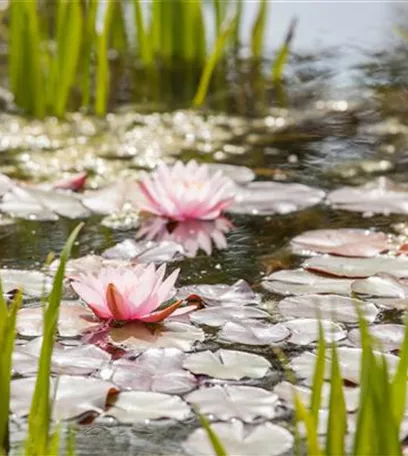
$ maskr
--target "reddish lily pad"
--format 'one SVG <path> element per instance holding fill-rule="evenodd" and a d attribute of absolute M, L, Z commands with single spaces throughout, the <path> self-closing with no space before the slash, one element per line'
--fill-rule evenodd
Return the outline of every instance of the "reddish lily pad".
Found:
<path fill-rule="evenodd" d="M 291 240 L 291 245 L 296 253 L 312 252 L 325 253 L 348 257 L 371 257 L 390 249 L 389 237 L 384 233 L 380 232 L 374 232 L 362 229 L 323 229 L 308 231 L 297 236 Z"/>

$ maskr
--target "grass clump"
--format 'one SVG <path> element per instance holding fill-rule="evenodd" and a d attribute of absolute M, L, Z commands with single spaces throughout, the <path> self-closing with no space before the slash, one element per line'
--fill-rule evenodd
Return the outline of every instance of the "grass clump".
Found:
<path fill-rule="evenodd" d="M 57 454 L 56 450 L 59 446 L 61 427 L 57 426 L 55 431 L 51 433 L 52 401 L 50 397 L 50 381 L 52 353 L 55 341 L 66 264 L 75 241 L 82 226 L 82 223 L 72 233 L 68 239 L 61 253 L 59 266 L 55 276 L 52 289 L 48 298 L 44 304 L 43 337 L 37 377 L 28 420 L 29 424 L 27 438 L 24 451 L 25 456 L 40 456 L 48 454 Z M 0 393 L 1 397 L 0 416 L 0 455 L 6 455 L 9 450 L 9 425 L 10 391 L 12 372 L 12 355 L 16 333 L 16 323 L 17 313 L 22 300 L 22 293 L 18 292 L 9 305 L 5 299 L 0 280 L 0 345 L 2 349 L 0 353 Z M 70 434 L 68 444 L 71 454 L 73 454 L 72 436 Z"/>

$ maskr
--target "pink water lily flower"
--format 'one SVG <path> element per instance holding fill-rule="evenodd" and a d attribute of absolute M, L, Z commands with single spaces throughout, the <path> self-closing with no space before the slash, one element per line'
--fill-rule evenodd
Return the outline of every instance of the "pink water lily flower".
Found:
<path fill-rule="evenodd" d="M 127 321 L 159 322 L 165 319 L 180 306 L 181 301 L 176 302 L 161 310 L 157 310 L 162 304 L 172 298 L 175 293 L 174 286 L 180 270 L 176 270 L 164 280 L 166 268 L 164 264 L 156 270 L 155 264 L 149 265 L 138 265 L 134 267 L 104 268 L 96 275 L 88 274 L 80 274 L 71 284 L 75 291 L 100 319 L 104 320 Z"/>
<path fill-rule="evenodd" d="M 152 173 L 144 175 L 139 181 L 139 186 L 143 199 L 139 204 L 140 209 L 149 213 L 177 221 L 183 221 L 195 219 L 202 220 L 212 220 L 218 217 L 232 202 L 234 198 L 234 183 L 219 171 L 211 174 L 207 165 L 200 165 L 193 160 L 185 164 L 178 160 L 172 167 L 162 163 Z"/>

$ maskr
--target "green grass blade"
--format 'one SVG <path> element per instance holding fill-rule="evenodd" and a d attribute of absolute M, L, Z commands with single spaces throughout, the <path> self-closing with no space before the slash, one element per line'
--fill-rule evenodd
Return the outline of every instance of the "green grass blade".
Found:
<path fill-rule="evenodd" d="M 91 56 L 95 39 L 96 30 L 95 32 L 96 14 L 99 0 L 89 0 L 86 4 L 81 3 L 84 18 L 83 25 L 83 32 L 82 47 L 79 58 L 80 60 L 78 65 L 80 73 L 80 86 L 82 98 L 81 103 L 82 106 L 88 108 L 90 104 L 91 92 Z"/>
<path fill-rule="evenodd" d="M 259 9 L 252 30 L 251 43 L 252 55 L 254 59 L 259 60 L 262 58 L 264 43 L 265 27 L 267 18 L 268 8 L 268 4 L 267 0 L 260 0 Z"/>
<path fill-rule="evenodd" d="M 322 324 L 319 319 L 319 334 L 317 356 L 314 373 L 312 391 L 311 402 L 310 406 L 311 412 L 315 420 L 316 426 L 318 426 L 319 416 L 319 411 L 321 406 L 322 390 L 324 382 L 325 376 L 325 369 L 326 361 L 325 357 L 326 353 L 326 346 Z"/>
<path fill-rule="evenodd" d="M 59 453 L 60 444 L 61 438 L 61 423 L 57 423 L 56 427 L 51 436 L 48 448 L 48 454 L 51 455 L 58 455 Z"/>
<path fill-rule="evenodd" d="M 58 39 L 58 49 L 56 58 L 58 61 L 58 77 L 55 94 L 54 93 L 55 105 L 53 110 L 55 115 L 61 117 L 65 112 L 69 95 L 75 81 L 77 68 L 81 46 L 83 27 L 83 17 L 79 1 L 60 0 L 60 4 L 66 4 L 61 26 L 61 33 Z"/>
<path fill-rule="evenodd" d="M 222 25 L 224 17 L 224 8 L 223 4 L 225 0 L 213 0 L 214 15 L 215 19 L 215 23 L 216 37 L 217 35 L 218 37 L 221 32 Z"/>
<path fill-rule="evenodd" d="M 322 452 L 319 444 L 318 437 L 318 430 L 313 416 L 306 408 L 297 394 L 295 392 L 294 399 L 294 406 L 296 414 L 296 419 L 297 423 L 302 422 L 304 423 L 306 430 L 306 435 L 307 451 L 309 455 L 318 456 L 322 456 Z"/>
<path fill-rule="evenodd" d="M 96 79 L 95 112 L 97 115 L 101 116 L 105 114 L 107 110 L 109 87 L 109 71 L 108 50 L 110 26 L 113 13 L 113 0 L 105 0 L 99 3 L 99 7 L 102 8 L 101 17 L 97 22 L 96 33 L 96 54 L 97 58 Z"/>
<path fill-rule="evenodd" d="M 278 84 L 282 79 L 284 68 L 286 64 L 290 49 L 291 43 L 293 39 L 297 23 L 297 19 L 293 19 L 289 26 L 288 32 L 286 36 L 283 44 L 279 50 L 275 59 L 272 70 L 272 79 L 275 84 Z"/>
<path fill-rule="evenodd" d="M 0 356 L 0 395 L 1 399 L 0 416 L 0 454 L 7 454 L 9 447 L 9 420 L 10 386 L 12 371 L 12 356 L 16 334 L 16 325 L 17 313 L 22 301 L 22 293 L 18 292 L 15 296 L 10 305 L 10 310 L 8 310 L 6 302 L 4 298 L 2 286 L 0 281 L 0 313 L 1 317 L 0 326 L 0 345 L 1 349 Z"/>
<path fill-rule="evenodd" d="M 336 456 L 345 454 L 345 438 L 347 431 L 347 416 L 343 388 L 343 383 L 341 374 L 336 346 L 333 343 L 331 351 L 331 373 L 330 380 L 331 388 L 329 404 L 329 412 L 327 432 L 326 443 L 326 454 L 329 456 Z"/>
<path fill-rule="evenodd" d="M 49 429 L 51 417 L 50 388 L 50 383 L 51 361 L 57 327 L 59 312 L 59 308 L 61 299 L 66 262 L 67 262 L 74 243 L 83 224 L 79 224 L 73 231 L 67 241 L 61 253 L 59 266 L 54 279 L 52 290 L 49 296 L 47 306 L 44 312 L 43 341 L 40 355 L 37 378 L 29 415 L 29 423 L 27 447 L 28 452 L 34 456 L 38 456 L 48 454 Z"/>
<path fill-rule="evenodd" d="M 68 433 L 66 447 L 66 456 L 76 456 L 76 450 L 75 452 L 76 442 L 76 438 L 74 430 L 71 426 L 68 429 Z"/>
<path fill-rule="evenodd" d="M 28 2 L 21 2 L 25 4 L 27 17 L 27 32 L 25 35 L 26 40 L 24 50 L 24 57 L 27 62 L 28 70 L 24 75 L 25 81 L 30 81 L 31 89 L 30 100 L 31 100 L 29 112 L 39 118 L 43 118 L 46 112 L 45 81 L 44 82 L 42 63 L 43 53 L 41 45 L 41 37 L 37 12 L 37 1 L 33 0 Z"/>
<path fill-rule="evenodd" d="M 397 369 L 391 384 L 391 391 L 393 411 L 396 421 L 400 426 L 404 416 L 406 403 L 407 385 L 408 356 L 408 321 L 406 318 L 405 325 L 405 330 L 404 339 L 400 351 L 400 358 Z"/>
<path fill-rule="evenodd" d="M 208 421 L 204 416 L 199 413 L 197 413 L 201 426 L 203 427 L 206 432 L 216 456 L 227 456 L 227 454 L 223 446 L 215 432 L 212 429 Z"/>
<path fill-rule="evenodd" d="M 212 75 L 216 66 L 222 55 L 223 51 L 230 36 L 235 28 L 236 20 L 236 16 L 234 16 L 228 20 L 222 28 L 221 32 L 215 43 L 214 48 L 206 63 L 202 73 L 197 91 L 193 101 L 193 106 L 198 106 L 202 105 L 206 97 Z"/>
<path fill-rule="evenodd" d="M 142 61 L 146 67 L 150 67 L 152 65 L 154 57 L 153 49 L 149 35 L 148 35 L 144 20 L 142 8 L 141 4 L 141 0 L 133 0 L 135 16 L 136 29 L 138 45 L 140 54 Z"/>

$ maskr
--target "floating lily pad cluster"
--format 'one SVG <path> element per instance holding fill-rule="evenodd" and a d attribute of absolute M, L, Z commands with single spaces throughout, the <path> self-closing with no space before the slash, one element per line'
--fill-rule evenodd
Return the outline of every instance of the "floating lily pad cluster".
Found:
<path fill-rule="evenodd" d="M 92 214 L 109 215 L 136 210 L 141 217 L 137 238 L 124 240 L 98 255 L 94 254 L 70 260 L 67 265 L 64 295 L 58 323 L 58 338 L 52 359 L 54 419 L 104 422 L 108 420 L 124 424 L 151 423 L 159 420 L 194 421 L 197 410 L 215 422 L 214 427 L 230 454 L 278 455 L 292 449 L 294 439 L 290 432 L 279 424 L 285 410 L 291 410 L 293 389 L 304 398 L 310 398 L 310 385 L 316 357 L 313 350 L 319 335 L 319 319 L 329 343 L 338 343 L 343 377 L 351 384 L 345 389 L 348 412 L 356 411 L 361 350 L 357 325 L 360 312 L 370 324 L 370 329 L 393 370 L 398 359 L 396 353 L 403 339 L 403 325 L 377 324 L 383 311 L 390 308 L 405 309 L 408 303 L 408 259 L 403 238 L 379 232 L 351 229 L 309 231 L 294 238 L 290 243 L 293 254 L 303 257 L 300 268 L 275 272 L 263 278 L 262 287 L 274 297 L 267 302 L 244 279 L 231 284 L 199 284 L 173 288 L 177 275 L 172 263 L 186 257 L 194 257 L 199 249 L 210 255 L 214 246 L 219 249 L 226 248 L 226 233 L 234 228 L 223 212 L 256 215 L 287 214 L 324 202 L 325 192 L 305 185 L 269 182 L 252 182 L 254 175 L 248 168 L 216 165 L 204 168 L 195 164 L 176 164 L 171 170 L 163 165 L 152 176 L 146 175 L 140 183 L 132 179 L 120 181 L 112 187 L 78 193 L 65 189 L 77 184 L 76 180 L 48 189 L 22 185 L 4 178 L 0 209 L 17 217 L 52 221 L 60 217 L 84 218 Z M 13 371 L 19 378 L 13 379 L 11 410 L 17 417 L 26 418 L 33 391 L 41 344 L 43 311 L 38 299 L 50 291 L 58 260 L 43 272 L 6 269 L 0 271 L 4 290 L 9 295 L 22 286 L 27 304 L 18 313 L 17 330 L 20 337 L 13 358 Z M 294 348 L 305 350 L 288 363 L 300 382 L 296 386 L 288 383 L 277 368 L 277 352 Z M 203 430 L 197 428 L 183 444 L 189 454 L 212 454 Z M 330 386 L 325 383 L 322 415 L 326 412 Z M 338 204 L 341 199 L 332 192 L 326 201 Z M 164 262 L 173 271 L 165 280 Z M 199 173 L 204 183 L 190 177 Z M 146 221 L 143 211 L 150 214 Z"/>

